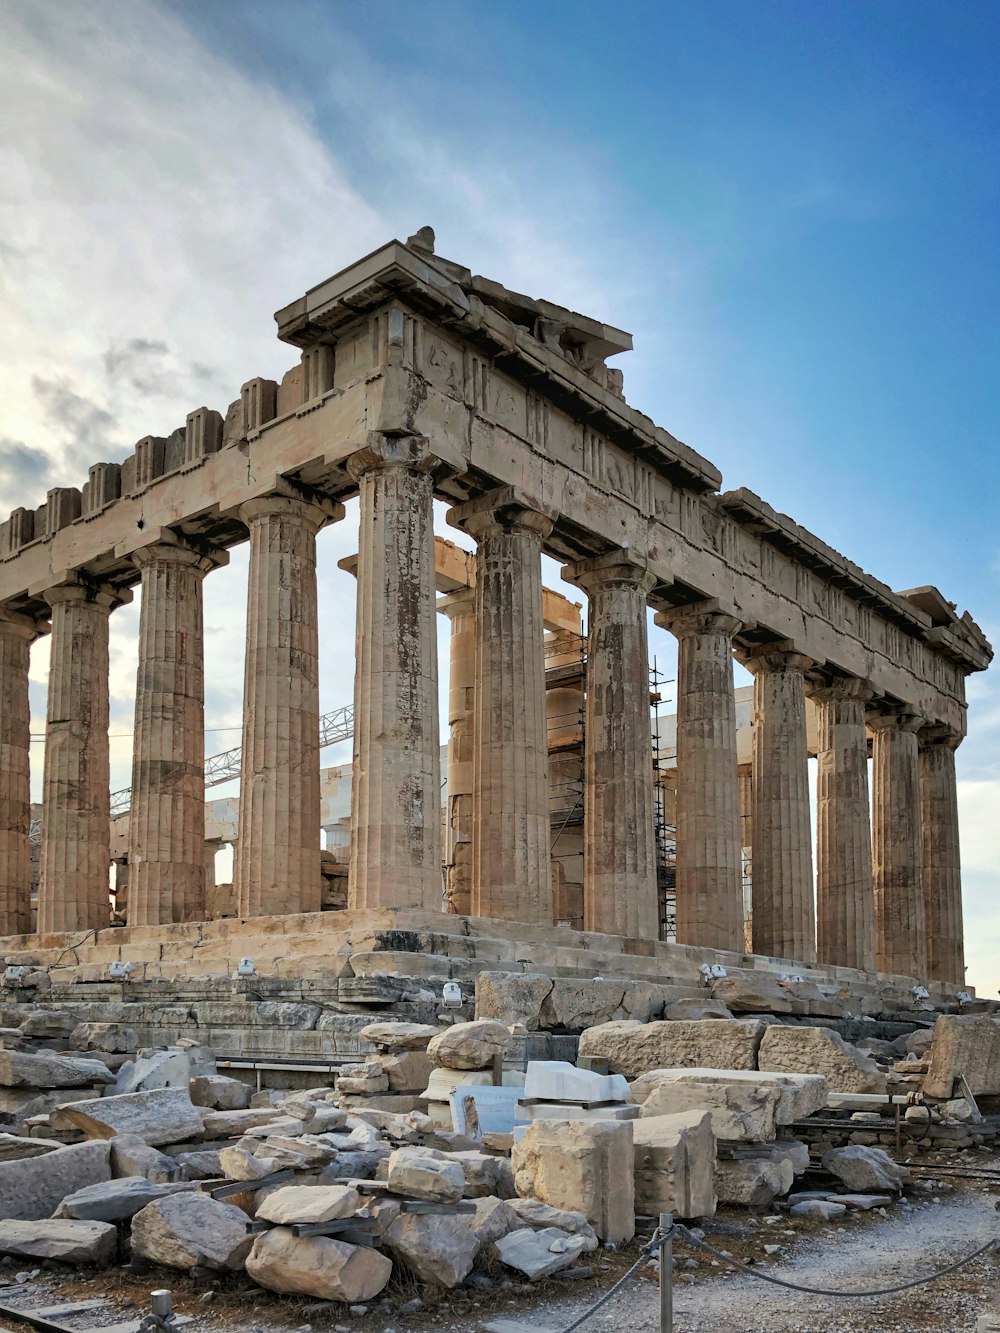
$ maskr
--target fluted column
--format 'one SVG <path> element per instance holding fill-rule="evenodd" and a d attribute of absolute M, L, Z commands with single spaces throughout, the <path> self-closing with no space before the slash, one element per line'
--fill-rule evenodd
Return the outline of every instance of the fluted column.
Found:
<path fill-rule="evenodd" d="M 476 657 L 475 589 L 466 587 L 438 600 L 437 609 L 446 615 L 451 624 L 449 690 L 449 735 L 447 765 L 447 805 L 445 861 L 445 892 L 448 912 L 467 915 L 471 909 L 473 819 L 472 807 L 474 745 L 474 709 Z"/>
<path fill-rule="evenodd" d="M 352 797 L 352 845 L 349 878 L 349 903 L 352 908 L 406 907 L 440 911 L 442 904 L 441 796 L 433 518 L 434 458 L 425 439 L 372 436 L 368 447 L 351 457 L 349 468 L 359 484 L 360 498 L 354 757 Z"/>
<path fill-rule="evenodd" d="M 0 612 L 0 935 L 24 934 L 31 929 L 31 862 L 29 838 L 30 820 L 30 716 L 28 690 L 30 644 L 43 630 L 27 617 Z"/>
<path fill-rule="evenodd" d="M 657 579 L 617 551 L 565 567 L 563 575 L 584 589 L 589 598 L 586 687 L 584 712 L 584 929 L 652 941 L 659 938 L 659 913 L 657 893 L 646 598 Z"/>
<path fill-rule="evenodd" d="M 816 959 L 816 945 L 804 676 L 811 660 L 783 645 L 762 648 L 745 659 L 754 674 L 753 717 L 754 809 L 753 856 L 753 952 L 811 963 Z"/>
<path fill-rule="evenodd" d="M 548 924 L 552 921 L 547 735 L 545 704 L 544 631 L 542 614 L 541 545 L 553 526 L 553 516 L 509 487 L 450 511 L 448 521 L 470 532 L 477 540 L 476 581 L 477 657 L 474 722 L 472 911 L 474 915 Z"/>
<path fill-rule="evenodd" d="M 930 980 L 962 984 L 965 978 L 964 941 L 955 752 L 962 736 L 943 728 L 929 728 L 918 733 L 923 866 L 922 871 L 928 959 L 927 974 Z"/>
<path fill-rule="evenodd" d="M 676 936 L 678 943 L 739 951 L 743 949 L 742 873 L 739 819 L 737 739 L 731 641 L 741 622 L 705 603 L 657 613 L 656 623 L 670 630 L 678 639 L 677 699 Z"/>
<path fill-rule="evenodd" d="M 316 534 L 326 522 L 344 517 L 342 505 L 308 499 L 288 491 L 241 504 L 238 514 L 250 531 L 249 581 L 239 830 L 234 871 L 235 895 L 240 916 L 320 911 L 320 783 Z"/>
<path fill-rule="evenodd" d="M 920 816 L 920 789 L 917 733 L 924 719 L 902 709 L 868 715 L 868 724 L 873 732 L 873 765 L 872 840 L 876 936 L 876 961 L 878 970 L 923 979 L 927 977 L 927 943 L 922 864 L 922 838 Z"/>
<path fill-rule="evenodd" d="M 808 691 L 816 707 L 818 736 L 816 905 L 818 962 L 870 971 L 875 967 L 874 895 L 872 873 L 867 744 L 865 705 L 872 693 L 862 680 L 844 676 L 828 683 L 811 685 Z"/>
<path fill-rule="evenodd" d="M 208 557 L 178 539 L 162 541 L 133 553 L 132 559 L 141 571 L 142 584 L 129 835 L 130 877 L 128 923 L 135 926 L 205 919 L 206 893 L 204 849 L 205 789 L 204 764 L 204 669 L 202 584 L 205 573 L 228 558 L 222 553 Z"/>
<path fill-rule="evenodd" d="M 76 582 L 50 589 L 44 594 L 52 609 L 51 640 L 45 748 L 38 926 L 39 933 L 101 929 L 110 923 L 110 861 L 109 662 L 109 619 L 112 608 L 131 598 L 127 592 Z"/>

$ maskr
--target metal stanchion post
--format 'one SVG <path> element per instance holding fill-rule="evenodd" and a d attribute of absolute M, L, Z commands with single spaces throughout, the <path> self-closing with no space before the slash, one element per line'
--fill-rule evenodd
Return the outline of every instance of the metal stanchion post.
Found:
<path fill-rule="evenodd" d="M 673 1333 L 672 1266 L 673 1257 L 672 1248 L 672 1212 L 660 1213 L 659 1226 L 661 1234 L 659 1249 L 659 1333 Z"/>

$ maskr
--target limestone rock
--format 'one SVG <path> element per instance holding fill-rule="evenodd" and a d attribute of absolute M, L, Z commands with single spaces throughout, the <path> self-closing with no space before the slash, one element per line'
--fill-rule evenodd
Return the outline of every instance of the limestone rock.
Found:
<path fill-rule="evenodd" d="M 139 1045 L 139 1038 L 134 1028 L 122 1024 L 105 1022 L 81 1022 L 75 1026 L 70 1036 L 70 1043 L 73 1049 L 82 1051 L 95 1050 L 113 1054 L 130 1053 L 135 1052 Z"/>
<path fill-rule="evenodd" d="M 268 1153 L 264 1147 L 247 1140 L 219 1149 L 218 1157 L 220 1166 L 225 1177 L 230 1180 L 252 1182 L 263 1178 L 284 1166 Z"/>
<path fill-rule="evenodd" d="M 373 1299 L 385 1288 L 392 1273 L 393 1261 L 373 1248 L 352 1245 L 329 1237 L 296 1237 L 288 1227 L 277 1227 L 256 1238 L 246 1261 L 246 1272 L 260 1286 L 279 1293 L 305 1295 L 321 1300 L 358 1304 Z"/>
<path fill-rule="evenodd" d="M 166 1088 L 179 1088 L 187 1091 L 192 1074 L 191 1061 L 188 1051 L 178 1047 L 172 1047 L 165 1050 L 150 1052 L 122 1065 L 118 1072 L 114 1092 L 122 1095 L 135 1092 Z"/>
<path fill-rule="evenodd" d="M 965 1091 L 957 1078 L 963 1074 L 973 1095 L 1000 1096 L 1000 1019 L 987 1014 L 942 1015 L 935 1025 L 930 1053 L 930 1066 L 924 1081 L 924 1093 L 929 1097 L 949 1099 Z"/>
<path fill-rule="evenodd" d="M 623 1001 L 630 984 L 623 981 L 591 980 L 580 978 L 556 978 L 542 1006 L 540 1017 L 542 1027 L 581 1032 L 587 1028 L 612 1020 L 624 1018 Z M 660 1013 L 663 1007 L 660 999 Z"/>
<path fill-rule="evenodd" d="M 412 1093 L 417 1095 L 426 1087 L 434 1067 L 424 1050 L 402 1050 L 397 1053 L 382 1055 L 381 1062 L 384 1074 L 388 1082 L 389 1091 L 398 1094 Z"/>
<path fill-rule="evenodd" d="M 556 1208 L 553 1204 L 542 1203 L 541 1199 L 509 1199 L 510 1206 L 518 1220 L 518 1226 L 532 1227 L 538 1232 L 543 1227 L 557 1227 L 562 1231 L 570 1231 L 575 1236 L 583 1236 L 587 1242 L 587 1250 L 596 1250 L 600 1242 L 597 1238 L 597 1233 L 583 1214 L 572 1208 Z"/>
<path fill-rule="evenodd" d="M 712 996 L 733 1011 L 775 1014 L 783 1013 L 804 1012 L 806 1007 L 795 1000 L 791 993 L 772 976 L 766 973 L 754 973 L 742 972 L 729 975 L 714 982 L 712 986 Z"/>
<path fill-rule="evenodd" d="M 16 1161 L 27 1158 L 40 1156 L 57 1149 L 60 1145 L 50 1141 L 4 1133 L 0 1133 L 0 1162 Z"/>
<path fill-rule="evenodd" d="M 494 1195 L 506 1200 L 515 1196 L 515 1192 L 511 1161 L 507 1158 L 475 1150 L 460 1150 L 447 1155 L 449 1160 L 459 1165 L 464 1175 L 465 1181 L 464 1195 L 468 1198 L 486 1197 Z"/>
<path fill-rule="evenodd" d="M 68 1146 L 36 1158 L 0 1163 L 0 1217 L 12 1220 L 38 1220 L 50 1217 L 65 1196 L 85 1186 L 109 1180 L 111 1176 L 111 1145 L 104 1142 Z"/>
<path fill-rule="evenodd" d="M 634 1151 L 631 1121 L 534 1120 L 513 1150 L 512 1161 L 517 1192 L 521 1197 L 533 1197 L 557 1207 L 584 1213 L 600 1239 L 617 1243 L 631 1239 L 634 1234 Z"/>
<path fill-rule="evenodd" d="M 481 1250 L 494 1243 L 510 1232 L 524 1225 L 508 1201 L 497 1197 L 481 1197 L 475 1199 L 476 1215 L 468 1219 L 468 1224 L 479 1245 Z"/>
<path fill-rule="evenodd" d="M 178 1173 L 179 1165 L 177 1159 L 145 1144 L 142 1140 L 125 1136 L 120 1136 L 111 1140 L 112 1160 L 112 1174 L 116 1177 L 142 1176 L 153 1184 L 165 1184 L 171 1182 Z"/>
<path fill-rule="evenodd" d="M 153 1200 L 189 1187 L 185 1185 L 160 1185 L 151 1183 L 144 1177 L 123 1177 L 85 1187 L 65 1196 L 56 1215 L 73 1219 L 112 1222 L 130 1218 Z"/>
<path fill-rule="evenodd" d="M 288 1185 L 277 1187 L 255 1210 L 256 1219 L 270 1221 L 282 1226 L 321 1223 L 352 1216 L 361 1207 L 361 1197 L 358 1191 L 348 1186 L 309 1186 Z"/>
<path fill-rule="evenodd" d="M 69 1037 L 76 1024 L 75 1017 L 63 1011 L 36 1009 L 20 1024 L 20 1030 L 24 1036 L 37 1039 Z"/>
<path fill-rule="evenodd" d="M 802 1201 L 792 1205 L 789 1211 L 791 1216 L 798 1217 L 814 1217 L 825 1221 L 829 1221 L 847 1212 L 847 1205 L 829 1200 L 811 1199 Z"/>
<path fill-rule="evenodd" d="M 457 1202 L 465 1191 L 465 1176 L 461 1165 L 448 1160 L 446 1156 L 410 1148 L 402 1148 L 393 1152 L 388 1160 L 387 1183 L 390 1189 L 403 1195 L 440 1203 Z"/>
<path fill-rule="evenodd" d="M 671 1095 L 679 1095 L 676 1089 L 669 1086 L 677 1084 L 726 1085 L 731 1089 L 734 1107 L 743 1094 L 749 1095 L 751 1089 L 770 1089 L 774 1095 L 773 1105 L 769 1115 L 776 1126 L 794 1123 L 822 1109 L 827 1104 L 828 1084 L 821 1075 L 787 1073 L 772 1071 L 710 1070 L 689 1069 L 679 1070 L 652 1071 L 636 1080 L 631 1087 L 632 1097 L 644 1106 L 644 1114 L 656 1114 L 656 1110 L 645 1108 L 648 1099 L 661 1088 L 662 1111 L 667 1112 L 671 1109 L 666 1103 Z M 715 1128 L 717 1138 L 732 1139 L 738 1135 L 722 1132 L 721 1121 Z M 775 1137 L 774 1132 L 760 1135 L 746 1134 L 738 1137 L 768 1139 Z M 749 1108 L 754 1104 L 752 1097 L 747 1103 Z M 697 1101 L 690 1101 L 689 1105 L 698 1105 Z M 674 1110 L 687 1109 L 679 1105 Z"/>
<path fill-rule="evenodd" d="M 709 1112 L 695 1108 L 678 1114 L 645 1117 L 633 1124 L 635 1159 L 635 1207 L 637 1214 L 658 1217 L 660 1212 L 669 1211 L 682 1218 L 710 1216 L 715 1212 L 714 1176 L 716 1161 L 716 1146 Z"/>
<path fill-rule="evenodd" d="M 910 1179 L 910 1172 L 904 1167 L 896 1163 L 881 1148 L 858 1145 L 850 1146 L 829 1150 L 822 1158 L 823 1166 L 844 1183 L 850 1191 L 858 1193 L 872 1193 L 889 1190 L 898 1193 Z"/>
<path fill-rule="evenodd" d="M 366 1095 L 387 1093 L 389 1089 L 389 1082 L 387 1076 L 381 1072 L 377 1075 L 370 1077 L 340 1076 L 337 1080 L 337 1092 L 353 1095 Z"/>
<path fill-rule="evenodd" d="M 701 1021 L 660 1021 L 644 1024 L 631 1021 L 611 1022 L 587 1029 L 580 1038 L 579 1055 L 608 1059 L 611 1071 L 633 1079 L 650 1070 L 689 1067 L 725 1069 L 755 1069 L 758 1051 L 765 1025 L 757 1020 L 708 1019 Z"/>
<path fill-rule="evenodd" d="M 672 1021 L 700 1021 L 710 1019 L 733 1019 L 734 1015 L 722 1001 L 714 999 L 681 998 L 668 1004 L 664 1011 L 664 1019 Z"/>
<path fill-rule="evenodd" d="M 186 1088 L 162 1088 L 60 1105 L 59 1117 L 80 1129 L 86 1137 L 110 1139 L 118 1135 L 135 1137 L 152 1146 L 168 1143 L 182 1143 L 193 1137 L 200 1137 L 203 1129 L 203 1114 L 192 1104 Z"/>
<path fill-rule="evenodd" d="M 775 1087 L 754 1082 L 732 1083 L 725 1079 L 724 1071 L 694 1070 L 695 1078 L 688 1078 L 686 1070 L 660 1070 L 647 1077 L 647 1086 L 652 1086 L 642 1105 L 642 1115 L 656 1117 L 705 1108 L 710 1114 L 713 1134 L 718 1140 L 742 1142 L 764 1142 L 774 1139 L 776 1132 L 775 1114 L 779 1093 Z M 719 1073 L 719 1078 L 705 1077 Z"/>
<path fill-rule="evenodd" d="M 575 1262 L 585 1248 L 581 1237 L 551 1227 L 536 1231 L 529 1228 L 523 1228 L 509 1233 L 495 1243 L 495 1253 L 504 1264 L 521 1272 L 532 1281 L 546 1277 Z"/>
<path fill-rule="evenodd" d="M 113 1262 L 117 1243 L 117 1231 L 113 1225 L 95 1221 L 79 1221 L 60 1219 L 33 1220 L 0 1220 L 0 1253 L 27 1258 L 71 1263 L 104 1265 Z"/>
<path fill-rule="evenodd" d="M 369 1042 L 381 1051 L 398 1051 L 425 1050 L 430 1040 L 439 1033 L 439 1029 L 432 1025 L 397 1021 L 379 1021 L 365 1025 L 357 1034 L 363 1040 Z"/>
<path fill-rule="evenodd" d="M 217 1111 L 224 1111 L 248 1109 L 252 1089 L 241 1080 L 221 1075 L 215 1074 L 198 1076 L 190 1079 L 189 1090 L 193 1104 Z"/>
<path fill-rule="evenodd" d="M 151 1202 L 133 1217 L 131 1234 L 133 1251 L 152 1262 L 184 1270 L 197 1266 L 220 1270 L 237 1271 L 242 1267 L 252 1243 L 246 1232 L 247 1215 L 241 1209 L 213 1199 L 207 1194 L 195 1192 L 171 1195 Z"/>
<path fill-rule="evenodd" d="M 111 1084 L 116 1078 L 102 1061 L 60 1056 L 53 1054 L 31 1054 L 8 1050 L 0 1050 L 0 1087 L 13 1088 L 72 1088 L 98 1084 Z"/>
<path fill-rule="evenodd" d="M 795 1073 L 823 1074 L 831 1091 L 886 1094 L 886 1076 L 871 1058 L 847 1043 L 832 1029 L 816 1027 L 770 1025 L 764 1034 L 760 1046 L 759 1069 Z"/>
<path fill-rule="evenodd" d="M 496 1056 L 503 1056 L 510 1042 L 510 1033 L 501 1023 L 486 1020 L 459 1023 L 437 1034 L 428 1044 L 427 1052 L 434 1066 L 458 1070 L 479 1070 L 488 1067 Z"/>
<path fill-rule="evenodd" d="M 440 1214 L 423 1215 L 403 1213 L 399 1215 L 386 1231 L 383 1243 L 401 1263 L 421 1280 L 452 1289 L 463 1281 L 472 1269 L 478 1246 L 477 1239 L 463 1217 Z"/>
<path fill-rule="evenodd" d="M 206 1139 L 216 1139 L 240 1136 L 260 1126 L 271 1125 L 283 1119 L 287 1119 L 278 1108 L 268 1106 L 241 1110 L 219 1111 L 206 1111 L 203 1117 L 203 1131 Z"/>
<path fill-rule="evenodd" d="M 540 1017 L 542 1005 L 554 985 L 552 978 L 543 974 L 492 972 L 480 972 L 476 979 L 476 1015 L 478 1019 L 493 1019 L 508 1027 L 515 1024 L 521 1024 L 530 1031 L 537 1031 L 541 1025 Z"/>
<path fill-rule="evenodd" d="M 794 1173 L 792 1163 L 789 1159 L 774 1160 L 765 1157 L 759 1158 L 719 1159 L 716 1164 L 715 1179 L 715 1190 L 720 1203 L 748 1206 L 764 1206 L 788 1192 L 794 1182 Z"/>

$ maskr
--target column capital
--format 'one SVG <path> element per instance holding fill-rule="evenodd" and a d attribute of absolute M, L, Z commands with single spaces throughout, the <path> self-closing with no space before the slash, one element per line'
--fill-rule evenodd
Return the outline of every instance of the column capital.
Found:
<path fill-rule="evenodd" d="M 565 565 L 562 569 L 563 578 L 580 586 L 590 596 L 597 592 L 610 587 L 623 587 L 636 590 L 647 596 L 659 580 L 656 575 L 649 570 L 645 561 L 631 556 L 629 550 L 618 548 L 602 554 Z"/>
<path fill-rule="evenodd" d="M 743 621 L 726 611 L 717 599 L 706 599 L 692 604 L 660 610 L 653 616 L 656 625 L 669 631 L 679 638 L 708 634 L 725 634 L 731 638 L 743 628 Z"/>
<path fill-rule="evenodd" d="M 95 583 L 83 578 L 75 578 L 56 585 L 43 591 L 42 595 L 47 603 L 53 608 L 57 605 L 75 603 L 92 603 L 109 612 L 132 601 L 134 596 L 129 589 L 108 584 Z"/>
<path fill-rule="evenodd" d="M 49 626 L 47 622 L 21 613 L 8 610 L 0 606 L 0 635 L 10 639 L 18 639 L 30 643 L 49 632 Z"/>
<path fill-rule="evenodd" d="M 877 693 L 867 680 L 853 676 L 806 675 L 805 688 L 808 697 L 818 703 L 828 703 L 856 700 L 864 704 L 870 702 Z"/>
<path fill-rule="evenodd" d="M 892 731 L 918 733 L 925 723 L 924 716 L 914 712 L 905 704 L 893 707 L 884 705 L 877 709 L 869 711 L 866 715 L 866 724 L 871 731 Z"/>
<path fill-rule="evenodd" d="M 436 476 L 450 470 L 446 461 L 436 454 L 431 443 L 427 437 L 416 435 L 392 435 L 371 430 L 366 444 L 346 459 L 344 465 L 352 478 L 359 482 L 366 473 L 391 468 L 400 468 L 419 473 L 431 473 Z"/>
<path fill-rule="evenodd" d="M 815 664 L 813 659 L 797 650 L 790 640 L 741 647 L 737 651 L 737 656 L 742 665 L 755 674 L 759 672 L 770 672 L 793 671 L 804 673 Z"/>
<path fill-rule="evenodd" d="M 141 570 L 157 564 L 173 564 L 193 567 L 205 575 L 214 568 L 225 566 L 229 561 L 228 552 L 221 548 L 211 548 L 192 542 L 166 528 L 159 535 L 157 540 L 130 553 L 131 560 Z"/>
<path fill-rule="evenodd" d="M 457 589 L 436 600 L 436 611 L 447 616 L 449 620 L 453 621 L 463 615 L 474 614 L 476 592 L 474 584 L 467 587 Z"/>
<path fill-rule="evenodd" d="M 237 509 L 238 517 L 248 526 L 257 519 L 283 515 L 309 524 L 315 533 L 330 523 L 342 520 L 346 512 L 343 505 L 332 498 L 316 493 L 308 493 L 288 483 L 280 483 L 271 494 L 243 502 Z"/>
<path fill-rule="evenodd" d="M 921 728 L 918 733 L 918 746 L 921 751 L 935 749 L 956 750 L 964 738 L 962 734 L 954 729 L 942 724 L 929 724 Z"/>
<path fill-rule="evenodd" d="M 543 540 L 550 534 L 558 515 L 556 510 L 515 486 L 506 486 L 490 492 L 448 511 L 447 520 L 451 525 L 467 532 L 478 540 L 492 528 L 515 532 L 536 533 Z"/>

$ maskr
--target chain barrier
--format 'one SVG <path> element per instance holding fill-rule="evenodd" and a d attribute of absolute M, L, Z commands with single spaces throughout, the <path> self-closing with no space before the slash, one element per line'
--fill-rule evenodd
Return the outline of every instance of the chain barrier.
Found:
<path fill-rule="evenodd" d="M 655 1251 L 660 1250 L 660 1333 L 672 1333 L 672 1242 L 675 1237 L 751 1277 L 782 1287 L 807 1294 L 854 1299 L 860 1299 L 893 1295 L 936 1282 L 975 1261 L 1000 1243 L 1000 1238 L 995 1237 L 965 1257 L 932 1274 L 888 1287 L 861 1291 L 851 1291 L 807 1286 L 776 1277 L 743 1263 L 693 1235 L 687 1227 L 668 1220 L 669 1215 L 665 1215 L 652 1238 L 626 1273 L 597 1301 L 559 1333 L 574 1333 L 616 1296 L 642 1266 L 646 1264 Z"/>

